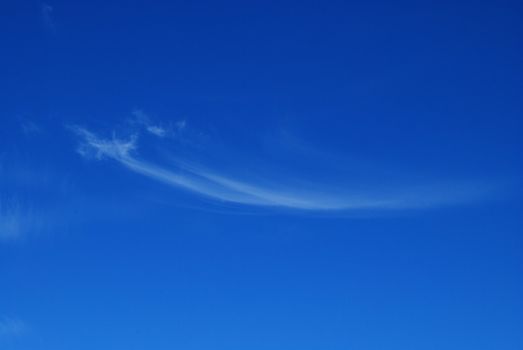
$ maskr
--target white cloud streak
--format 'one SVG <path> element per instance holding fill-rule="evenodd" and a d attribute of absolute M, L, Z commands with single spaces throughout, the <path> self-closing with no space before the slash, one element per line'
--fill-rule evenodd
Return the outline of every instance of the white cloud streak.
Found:
<path fill-rule="evenodd" d="M 93 157 L 97 159 L 101 159 L 107 157 L 116 159 L 129 157 L 130 152 L 136 149 L 136 145 L 137 135 L 132 135 L 128 140 L 118 139 L 114 133 L 112 139 L 101 139 L 91 132 L 82 128 L 73 127 L 73 129 L 77 134 L 83 138 L 85 142 L 80 145 L 78 152 L 83 156 L 88 157 Z"/>
<path fill-rule="evenodd" d="M 186 120 L 181 120 L 167 125 L 162 125 L 152 122 L 151 117 L 143 111 L 139 109 L 136 109 L 131 112 L 135 119 L 133 122 L 136 123 L 145 129 L 148 133 L 160 138 L 171 137 L 176 136 L 184 130 L 186 126 Z"/>
<path fill-rule="evenodd" d="M 321 191 L 304 191 L 287 187 L 283 190 L 268 186 L 242 181 L 210 171 L 202 167 L 189 165 L 181 162 L 176 163 L 174 169 L 169 169 L 141 160 L 134 154 L 137 148 L 137 136 L 131 136 L 126 139 L 113 137 L 109 139 L 104 139 L 83 128 L 76 127 L 72 129 L 83 139 L 78 152 L 84 156 L 99 159 L 107 158 L 116 161 L 131 171 L 164 183 L 174 187 L 184 189 L 200 195 L 220 201 L 247 205 L 273 207 L 306 210 L 324 210 L 385 209 L 396 209 L 419 208 L 447 204 L 462 200 L 458 192 L 453 196 L 444 191 L 434 188 L 426 190 L 407 191 L 402 194 L 393 196 L 389 195 L 364 194 L 346 195 L 340 192 L 336 193 L 325 193 Z M 461 194 L 467 196 L 465 189 Z"/>
<path fill-rule="evenodd" d="M 167 132 L 165 129 L 159 126 L 153 125 L 149 125 L 151 126 L 146 126 L 146 130 L 150 133 L 158 137 L 162 138 L 166 136 Z"/>

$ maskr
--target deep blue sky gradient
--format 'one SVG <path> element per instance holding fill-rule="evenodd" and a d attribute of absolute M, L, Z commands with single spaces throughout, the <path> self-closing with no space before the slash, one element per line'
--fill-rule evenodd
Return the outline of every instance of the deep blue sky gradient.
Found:
<path fill-rule="evenodd" d="M 523 6 L 518 1 L 360 2 L 335 1 L 227 2 L 158 1 L 56 1 L 48 2 L 3 1 L 0 25 L 0 119 L 0 292 L 0 349 L 286 349 L 435 349 L 518 350 L 523 348 L 523 223 L 521 194 L 523 109 Z M 186 126 L 171 138 L 160 140 L 141 130 L 135 157 L 169 170 L 179 158 L 247 182 L 289 191 L 301 186 L 328 193 L 390 193 L 426 197 L 426 203 L 408 207 L 346 210 L 308 210 L 229 203 L 171 186 L 132 171 L 110 157 L 85 157 L 77 152 L 83 141 L 75 130 L 85 128 L 105 139 L 127 140 L 140 127 L 134 118 L 139 109 L 156 125 L 171 126 L 183 121 Z M 444 204 L 432 199 L 444 195 Z"/>

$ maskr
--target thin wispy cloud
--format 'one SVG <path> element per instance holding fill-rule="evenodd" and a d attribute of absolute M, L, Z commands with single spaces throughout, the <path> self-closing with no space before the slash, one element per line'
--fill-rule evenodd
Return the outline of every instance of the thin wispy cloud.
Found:
<path fill-rule="evenodd" d="M 178 136 L 184 130 L 186 126 L 186 121 L 182 120 L 167 124 L 168 125 L 163 125 L 159 123 L 154 123 L 151 117 L 142 110 L 136 109 L 131 112 L 134 118 L 133 122 L 137 124 L 143 128 L 147 133 L 151 134 L 160 138 L 170 137 L 174 137 Z"/>
<path fill-rule="evenodd" d="M 41 14 L 43 23 L 46 29 L 53 32 L 56 31 L 56 24 L 53 15 L 54 7 L 47 3 L 42 3 L 41 6 Z"/>
<path fill-rule="evenodd" d="M 81 143 L 77 151 L 84 157 L 93 157 L 99 159 L 106 157 L 116 159 L 127 158 L 130 156 L 130 152 L 136 149 L 136 145 L 137 135 L 133 134 L 126 140 L 119 138 L 114 134 L 111 139 L 104 139 L 100 138 L 93 133 L 83 128 L 72 127 L 77 134 L 84 139 L 85 142 Z"/>
<path fill-rule="evenodd" d="M 28 136 L 37 134 L 41 134 L 43 130 L 42 129 L 39 125 L 32 121 L 24 118 L 20 120 L 20 127 L 24 135 Z"/>
<path fill-rule="evenodd" d="M 161 137 L 165 137 L 167 133 L 167 132 L 164 128 L 157 126 L 153 125 L 151 126 L 147 126 L 146 129 L 148 132 L 156 136 Z"/>
<path fill-rule="evenodd" d="M 22 335 L 27 332 L 27 326 L 24 322 L 19 319 L 4 316 L 0 318 L 0 337 L 4 338 L 11 337 L 17 337 Z"/>
<path fill-rule="evenodd" d="M 348 193 L 349 184 L 336 184 L 337 191 L 327 191 L 319 184 L 314 183 L 307 189 L 293 187 L 283 183 L 270 186 L 264 183 L 241 180 L 233 176 L 220 173 L 184 160 L 174 161 L 168 167 L 155 164 L 142 159 L 138 156 L 138 137 L 134 134 L 123 138 L 115 137 L 103 138 L 82 127 L 74 127 L 73 129 L 81 140 L 78 150 L 82 156 L 93 159 L 109 159 L 117 162 L 129 170 L 171 186 L 189 191 L 202 196 L 225 202 L 255 206 L 276 207 L 305 210 L 320 210 L 389 209 L 400 209 L 430 207 L 458 202 L 478 194 L 464 186 L 459 192 L 454 188 L 446 189 L 429 185 L 425 188 L 407 189 L 402 190 L 393 189 L 384 194 L 356 191 Z"/>
<path fill-rule="evenodd" d="M 46 232 L 58 222 L 63 217 L 63 213 L 51 213 L 57 209 L 53 208 L 64 199 L 66 191 L 70 188 L 69 180 L 63 178 L 55 172 L 35 164 L 27 164 L 23 161 L 13 161 L 12 157 L 5 157 L 0 160 L 0 243 L 14 242 Z"/>
<path fill-rule="evenodd" d="M 13 241 L 22 238 L 30 233 L 42 230 L 44 221 L 41 215 L 36 212 L 26 203 L 15 197 L 9 198 L 0 198 L 0 241 Z"/>
<path fill-rule="evenodd" d="M 187 124 L 185 120 L 180 120 L 175 123 L 175 125 L 178 131 L 181 131 L 185 129 L 186 128 L 186 124 Z"/>

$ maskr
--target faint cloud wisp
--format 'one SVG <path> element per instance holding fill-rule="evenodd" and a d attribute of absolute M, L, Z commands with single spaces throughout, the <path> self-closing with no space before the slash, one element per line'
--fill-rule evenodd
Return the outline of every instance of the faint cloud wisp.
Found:
<path fill-rule="evenodd" d="M 42 129 L 39 125 L 32 121 L 27 119 L 22 119 L 20 123 L 20 128 L 21 128 L 24 135 L 28 136 L 37 134 L 41 134 L 43 130 Z"/>
<path fill-rule="evenodd" d="M 30 232 L 42 230 L 43 224 L 43 218 L 19 199 L 15 198 L 4 199 L 0 199 L 0 241 L 11 241 L 19 239 L 23 237 Z"/>
<path fill-rule="evenodd" d="M 27 332 L 27 327 L 25 323 L 17 318 L 4 317 L 0 319 L 0 337 L 17 337 L 22 335 Z"/>
<path fill-rule="evenodd" d="M 179 136 L 180 133 L 185 129 L 186 125 L 186 121 L 184 120 L 179 121 L 165 125 L 161 125 L 157 123 L 152 123 L 152 118 L 141 109 L 135 109 L 131 112 L 134 118 L 133 122 L 144 128 L 148 133 L 160 138 L 173 137 Z"/>
<path fill-rule="evenodd" d="M 45 28 L 53 32 L 56 31 L 56 24 L 54 20 L 53 15 L 54 7 L 47 3 L 42 3 L 41 6 L 41 14 L 43 22 Z"/>
<path fill-rule="evenodd" d="M 328 187 L 340 188 L 339 192 L 327 191 L 319 184 L 314 184 L 310 189 L 296 188 L 282 183 L 271 186 L 257 182 L 244 181 L 228 175 L 224 175 L 186 161 L 176 161 L 168 168 L 142 160 L 137 155 L 137 135 L 133 134 L 125 138 L 116 137 L 114 132 L 112 138 L 103 138 L 84 128 L 76 126 L 72 128 L 81 140 L 78 152 L 84 157 L 94 159 L 112 159 L 134 172 L 177 188 L 184 189 L 200 195 L 220 201 L 246 205 L 283 208 L 303 210 L 336 211 L 366 209 L 380 210 L 424 208 L 459 203 L 478 196 L 476 189 L 463 186 L 458 191 L 455 186 L 446 187 L 430 185 L 423 187 L 395 189 L 382 193 L 363 192 L 354 190 L 349 194 L 350 184 L 340 184 Z"/>

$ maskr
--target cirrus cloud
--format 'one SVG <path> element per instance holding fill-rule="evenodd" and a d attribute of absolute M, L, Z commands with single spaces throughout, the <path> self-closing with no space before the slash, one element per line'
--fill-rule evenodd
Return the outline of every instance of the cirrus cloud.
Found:
<path fill-rule="evenodd" d="M 115 161 L 130 171 L 177 188 L 219 201 L 244 205 L 305 210 L 328 211 L 361 210 L 391 210 L 425 208 L 466 202 L 484 194 L 484 190 L 472 184 L 458 184 L 442 185 L 428 184 L 424 186 L 403 186 L 382 191 L 370 191 L 362 192 L 357 185 L 348 183 L 328 184 L 312 183 L 306 188 L 289 185 L 289 181 L 283 181 L 269 185 L 266 182 L 240 179 L 233 175 L 221 173 L 217 170 L 211 170 L 204 166 L 185 159 L 173 160 L 169 166 L 162 165 L 142 159 L 138 153 L 138 134 L 131 134 L 126 137 L 117 137 L 114 132 L 111 137 L 103 137 L 83 127 L 75 126 L 73 130 L 80 138 L 78 151 L 82 156 L 99 160 L 106 159 Z M 336 190 L 326 190 L 332 187 Z"/>

